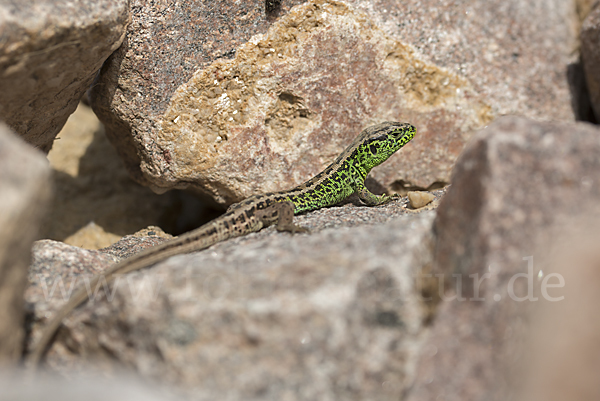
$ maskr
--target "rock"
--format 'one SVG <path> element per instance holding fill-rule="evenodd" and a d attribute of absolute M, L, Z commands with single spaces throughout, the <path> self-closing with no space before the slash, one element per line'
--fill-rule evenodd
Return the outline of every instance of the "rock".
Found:
<path fill-rule="evenodd" d="M 118 279 L 108 299 L 101 294 L 67 318 L 47 356 L 48 367 L 64 374 L 92 362 L 106 374 L 117 374 L 120 367 L 129 366 L 148 379 L 169 384 L 195 400 L 222 399 L 399 399 L 413 380 L 412 365 L 428 314 L 414 285 L 414 275 L 420 267 L 431 263 L 429 239 L 433 211 L 409 216 L 400 201 L 376 208 L 346 206 L 322 210 L 298 217 L 298 223 L 311 228 L 311 235 L 279 233 L 273 228 L 222 243 L 201 252 L 174 257 L 153 267 Z M 62 302 L 47 302 L 38 298 L 34 306 L 46 316 Z"/>
<path fill-rule="evenodd" d="M 409 121 L 420 128 L 418 135 L 407 148 L 414 151 L 402 151 L 372 173 L 371 178 L 388 190 L 394 181 L 403 180 L 427 187 L 434 182 L 448 180 L 446 168 L 451 166 L 469 130 L 489 122 L 488 106 L 473 94 L 468 82 L 424 60 L 405 44 L 389 37 L 365 15 L 341 3 L 318 1 L 298 6 L 272 25 L 266 35 L 239 47 L 233 60 L 226 62 L 216 62 L 200 71 L 176 90 L 166 111 L 156 143 L 165 155 L 171 182 L 189 181 L 191 177 L 220 202 L 229 203 L 257 192 L 284 189 L 281 185 L 299 184 L 325 168 L 366 125 L 387 120 Z M 444 130 L 447 150 L 439 152 L 433 142 L 434 133 Z"/>
<path fill-rule="evenodd" d="M 437 237 L 433 272 L 427 277 L 441 301 L 437 309 L 430 336 L 422 350 L 416 374 L 417 379 L 407 400 L 491 400 L 510 399 L 516 392 L 515 382 L 522 374 L 524 339 L 530 326 L 530 310 L 537 301 L 549 301 L 544 294 L 544 287 L 556 284 L 558 288 L 551 288 L 551 297 L 565 295 L 557 278 L 547 279 L 547 259 L 565 225 L 575 228 L 580 227 L 570 219 L 580 216 L 594 222 L 600 199 L 600 175 L 600 131 L 587 123 L 541 123 L 518 117 L 502 117 L 473 138 L 456 164 L 450 188 L 440 204 L 434 226 Z"/>
<path fill-rule="evenodd" d="M 27 270 L 30 260 L 30 247 L 37 235 L 40 222 L 51 193 L 49 180 L 50 172 L 44 156 L 30 147 L 17 137 L 4 125 L 0 123 L 0 195 L 0 257 L 0 364 L 16 363 L 21 355 L 24 333 L 23 295 L 27 284 Z"/>
<path fill-rule="evenodd" d="M 595 115 L 597 120 L 600 120 L 600 8 L 597 3 L 596 6 L 590 13 L 585 20 L 582 26 L 580 35 L 581 39 L 581 57 L 590 98 Z"/>
<path fill-rule="evenodd" d="M 210 17 L 204 8 L 191 14 L 185 5 L 163 17 L 144 4 L 134 4 L 133 21 L 129 29 L 129 46 L 116 53 L 105 66 L 92 93 L 92 104 L 135 179 L 158 192 L 187 185 L 225 205 L 251 194 L 288 188 L 309 178 L 327 165 L 364 126 L 383 120 L 407 120 L 418 126 L 419 134 L 404 150 L 373 172 L 373 179 L 388 191 L 406 184 L 426 188 L 438 181 L 448 182 L 450 169 L 473 129 L 484 126 L 497 115 L 516 112 L 538 118 L 573 119 L 565 70 L 576 42 L 572 29 L 572 10 L 568 2 L 553 0 L 539 7 L 518 1 L 466 2 L 449 5 L 429 4 L 418 1 L 352 1 L 345 3 L 317 0 L 286 9 L 282 3 L 280 17 L 268 29 L 257 5 L 222 6 L 224 18 Z M 182 21 L 201 12 L 202 26 L 192 33 L 186 24 L 179 23 L 167 33 L 158 28 L 172 25 L 172 20 Z M 253 10 L 240 27 L 231 25 L 230 17 Z M 148 50 L 160 48 L 153 58 L 144 57 Z M 252 20 L 258 28 L 250 31 L 246 27 Z M 230 40 L 228 28 L 240 33 Z M 206 27 L 222 27 L 222 34 Z M 149 19 L 161 21 L 150 27 Z"/>
<path fill-rule="evenodd" d="M 147 247 L 154 246 L 167 240 L 163 237 L 155 236 L 138 237 L 134 235 L 124 237 L 109 247 L 99 250 L 88 250 L 62 243 L 58 241 L 46 240 L 37 241 L 32 248 L 32 260 L 29 275 L 30 285 L 25 294 L 27 302 L 31 305 L 35 304 L 35 311 L 39 317 L 47 316 L 48 311 L 52 311 L 52 304 L 65 302 L 76 287 L 86 280 L 103 271 L 111 265 Z"/>
<path fill-rule="evenodd" d="M 76 5 L 70 1 L 44 1 L 24 0 L 4 2 L 0 5 L 0 28 L 1 33 L 0 62 L 0 88 L 0 118 L 29 143 L 46 152 L 50 150 L 54 139 L 71 113 L 75 111 L 80 99 L 88 88 L 104 61 L 123 41 L 129 13 L 128 1 L 114 0 L 92 1 L 78 1 Z"/>
<path fill-rule="evenodd" d="M 442 2 L 435 0 L 412 0 L 402 1 L 390 0 L 370 1 L 354 0 L 350 2 L 360 9 L 365 10 L 386 33 L 414 46 L 415 51 L 437 66 L 468 80 L 475 90 L 491 108 L 492 117 L 508 114 L 517 114 L 540 119 L 573 120 L 573 112 L 570 107 L 569 87 L 565 79 L 568 64 L 572 61 L 578 45 L 577 34 L 573 28 L 578 22 L 573 1 L 553 0 L 538 2 L 524 2 L 517 0 L 470 0 L 458 2 Z M 557 98 L 549 99 L 548 92 L 555 94 Z M 575 0 L 580 6 L 588 0 Z M 434 144 L 439 144 L 440 138 L 436 137 Z"/>
<path fill-rule="evenodd" d="M 149 226 L 133 234 L 134 237 L 139 237 L 156 236 L 161 237 L 166 239 L 170 239 L 174 237 L 173 236 L 163 231 L 160 227 L 154 226 Z"/>
<path fill-rule="evenodd" d="M 64 243 L 72 245 L 77 244 L 81 247 L 87 249 L 101 249 L 107 247 L 116 242 L 121 238 L 120 236 L 106 231 L 100 226 L 93 221 L 90 221 L 89 223 L 64 239 Z"/>
<path fill-rule="evenodd" d="M 423 191 L 409 191 L 407 195 L 410 203 L 410 206 L 414 209 L 422 208 L 423 207 L 430 203 L 435 199 L 435 195 L 431 193 Z"/>
<path fill-rule="evenodd" d="M 148 179 L 141 174 L 140 168 L 147 172 L 147 167 L 140 167 L 140 159 L 137 155 L 138 148 L 145 165 L 152 169 L 153 157 L 147 151 L 156 148 L 149 134 L 154 135 L 160 128 L 159 123 L 176 88 L 191 77 L 196 70 L 222 57 L 227 58 L 235 54 L 236 48 L 256 34 L 266 32 L 268 24 L 264 14 L 264 1 L 253 0 L 233 3 L 225 0 L 206 2 L 195 2 L 187 1 L 174 4 L 166 0 L 162 0 L 151 5 L 142 0 L 130 0 L 131 21 L 127 34 L 127 44 L 109 58 L 100 73 L 97 82 L 90 93 L 90 101 L 96 113 L 107 128 L 107 134 L 122 157 L 129 171 L 137 181 L 148 185 Z M 280 7 L 281 13 L 289 9 L 287 2 Z M 303 0 L 294 0 L 289 2 L 297 4 Z M 139 132 L 139 141 L 133 137 Z M 187 186 L 180 182 L 179 187 Z M 158 172 L 150 174 L 156 176 Z"/>

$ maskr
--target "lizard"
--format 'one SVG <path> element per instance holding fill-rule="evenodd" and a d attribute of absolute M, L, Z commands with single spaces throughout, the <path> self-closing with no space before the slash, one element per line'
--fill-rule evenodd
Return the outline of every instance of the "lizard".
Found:
<path fill-rule="evenodd" d="M 144 250 L 111 266 L 91 279 L 89 286 L 83 286 L 75 291 L 66 304 L 61 307 L 44 328 L 40 339 L 34 346 L 29 358 L 30 365 L 35 369 L 39 364 L 59 327 L 66 316 L 89 298 L 87 287 L 94 288 L 104 279 L 107 284 L 112 282 L 116 276 L 151 266 L 172 256 L 202 250 L 225 240 L 258 231 L 267 226 L 276 225 L 277 231 L 306 232 L 306 228 L 293 225 L 293 215 L 334 205 L 355 193 L 365 205 L 374 206 L 389 202 L 395 197 L 385 194 L 377 196 L 367 189 L 364 182 L 371 169 L 386 161 L 389 157 L 411 140 L 416 135 L 416 128 L 409 123 L 385 122 L 365 128 L 343 152 L 327 167 L 320 173 L 306 182 L 292 189 L 252 196 L 238 203 L 232 204 L 223 215 L 189 232 L 158 245 Z"/>

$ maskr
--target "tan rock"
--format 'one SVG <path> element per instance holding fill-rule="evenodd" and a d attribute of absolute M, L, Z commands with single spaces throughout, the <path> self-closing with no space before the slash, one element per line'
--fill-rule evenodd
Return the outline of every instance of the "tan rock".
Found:
<path fill-rule="evenodd" d="M 409 191 L 407 195 L 409 200 L 410 205 L 413 209 L 417 209 L 425 206 L 430 203 L 435 199 L 435 195 L 429 192 L 419 191 Z"/>
<path fill-rule="evenodd" d="M 169 103 L 171 97 L 178 86 L 190 79 L 195 71 L 219 58 L 231 58 L 237 47 L 250 39 L 254 34 L 266 32 L 270 23 L 266 19 L 264 6 L 254 2 L 173 2 L 169 0 L 160 0 L 152 5 L 142 0 L 130 0 L 131 21 L 127 33 L 127 47 L 120 48 L 107 61 L 100 72 L 97 83 L 91 90 L 91 103 L 96 113 L 107 128 L 107 134 L 124 161 L 126 166 L 136 181 L 148 185 L 148 178 L 140 171 L 154 170 L 153 152 L 158 151 L 151 136 L 159 129 L 158 123 Z M 283 14 L 292 5 L 302 3 L 304 0 L 290 0 L 279 7 Z M 155 171 L 149 174 L 153 177 L 161 172 Z M 140 133 L 136 140 L 134 132 Z"/>
<path fill-rule="evenodd" d="M 288 188 L 318 172 L 365 126 L 385 119 L 410 121 L 418 126 L 419 134 L 402 152 L 373 172 L 373 178 L 388 190 L 407 184 L 427 189 L 433 182 L 448 182 L 450 169 L 473 128 L 485 125 L 497 114 L 518 113 L 540 118 L 572 119 L 565 69 L 576 42 L 570 18 L 575 18 L 567 3 L 557 0 L 541 9 L 522 1 L 467 2 L 428 6 L 420 1 L 383 1 L 374 6 L 371 1 L 329 2 L 319 0 L 302 4 L 289 11 L 283 7 L 279 17 L 266 32 L 262 17 L 252 13 L 239 29 L 243 32 L 232 40 L 222 22 L 209 15 L 194 34 L 185 26 L 159 36 L 144 35 L 135 27 L 144 25 L 152 12 L 142 4 L 135 8 L 128 49 L 122 49 L 107 64 L 92 94 L 93 104 L 135 179 L 159 192 L 175 187 L 191 186 L 225 205 L 255 193 Z M 236 57 L 216 61 L 211 46 L 228 41 Z M 165 52 L 160 63 L 142 56 L 154 46 Z M 261 35 L 251 36 L 246 24 L 253 19 Z M 224 15 L 238 15 L 241 5 L 225 7 Z M 182 8 L 163 18 L 185 19 Z M 481 25 L 487 26 L 494 35 L 481 35 Z M 177 46 L 167 46 L 177 37 Z"/>
<path fill-rule="evenodd" d="M 51 194 L 50 183 L 50 170 L 43 154 L 35 150 L 18 138 L 4 125 L 0 123 L 0 299 L 0 364 L 15 363 L 20 359 L 24 333 L 24 319 L 23 296 L 27 281 L 27 272 L 31 255 L 31 244 L 37 237 L 40 222 Z"/>
<path fill-rule="evenodd" d="M 119 0 L 79 1 L 75 7 L 71 1 L 47 1 L 24 0 L 16 2 L 3 2 L 0 6 L 0 29 L 2 33 L 2 45 L 0 49 L 0 88 L 0 118 L 28 142 L 46 152 L 50 150 L 54 139 L 68 118 L 75 110 L 81 98 L 90 85 L 105 60 L 123 41 L 128 20 L 128 2 Z"/>
<path fill-rule="evenodd" d="M 73 245 L 76 244 L 81 247 L 88 249 L 99 249 L 107 247 L 116 242 L 121 238 L 121 236 L 107 232 L 93 221 L 90 221 L 89 223 L 64 239 L 64 243 Z"/>
<path fill-rule="evenodd" d="M 169 174 L 174 181 L 195 181 L 219 201 L 229 203 L 261 191 L 273 191 L 299 184 L 319 172 L 339 154 L 366 125 L 387 120 L 406 120 L 419 127 L 418 135 L 409 146 L 372 173 L 371 177 L 386 188 L 399 179 L 427 187 L 435 181 L 448 181 L 447 169 L 455 159 L 469 130 L 489 122 L 489 107 L 480 101 L 468 99 L 473 96 L 468 82 L 420 58 L 410 47 L 389 37 L 363 14 L 341 3 L 317 1 L 295 8 L 272 25 L 267 34 L 238 48 L 234 60 L 215 63 L 198 72 L 175 92 L 163 119 L 163 130 L 158 134 L 157 144 L 168 157 Z M 443 151 L 431 152 L 434 133 L 443 131 L 447 148 Z M 349 116 L 340 122 L 340 114 Z"/>

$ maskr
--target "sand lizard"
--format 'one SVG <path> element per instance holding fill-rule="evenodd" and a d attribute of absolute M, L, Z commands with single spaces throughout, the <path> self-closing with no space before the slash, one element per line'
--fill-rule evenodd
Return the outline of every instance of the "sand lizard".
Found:
<path fill-rule="evenodd" d="M 290 190 L 253 196 L 233 205 L 220 217 L 192 231 L 154 247 L 145 250 L 109 267 L 106 271 L 92 278 L 89 288 L 95 287 L 103 279 L 109 284 L 117 274 L 123 274 L 147 267 L 175 255 L 198 251 L 225 240 L 258 231 L 265 227 L 276 224 L 278 231 L 303 232 L 307 229 L 293 225 L 293 215 L 333 205 L 338 203 L 354 193 L 367 205 L 374 206 L 389 202 L 393 197 L 384 194 L 379 196 L 372 193 L 365 187 L 364 181 L 372 168 L 382 163 L 414 137 L 417 129 L 408 123 L 386 122 L 364 129 L 355 139 L 338 157 L 335 161 L 319 174 L 305 183 Z M 78 289 L 62 308 L 55 314 L 44 330 L 41 338 L 34 347 L 29 360 L 33 367 L 37 366 L 63 319 L 74 309 L 89 298 L 87 286 Z"/>

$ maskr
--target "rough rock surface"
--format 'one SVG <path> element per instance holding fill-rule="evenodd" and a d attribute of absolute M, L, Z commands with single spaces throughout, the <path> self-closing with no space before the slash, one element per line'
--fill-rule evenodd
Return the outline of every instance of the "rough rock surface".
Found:
<path fill-rule="evenodd" d="M 150 234 L 143 238 L 135 236 L 127 236 L 109 247 L 102 249 L 102 252 L 84 249 L 56 241 L 48 240 L 37 241 L 32 248 L 32 257 L 31 266 L 28 273 L 30 284 L 26 294 L 26 299 L 30 304 L 35 304 L 36 308 L 35 312 L 39 316 L 47 316 L 47 312 L 51 310 L 53 303 L 66 301 L 75 288 L 85 282 L 85 279 L 102 272 L 105 268 L 132 254 L 141 249 L 159 244 L 166 239 Z"/>
<path fill-rule="evenodd" d="M 0 118 L 28 142 L 46 152 L 52 147 L 53 141 L 70 114 L 74 112 L 82 96 L 89 87 L 103 62 L 122 42 L 128 20 L 129 6 L 126 0 L 79 1 L 61 0 L 57 1 L 13 0 L 0 4 L 0 113 Z"/>
<path fill-rule="evenodd" d="M 414 215 L 407 208 L 407 200 L 402 200 L 377 208 L 347 206 L 321 210 L 298 217 L 298 223 L 311 229 L 311 235 L 278 233 L 272 228 L 244 237 L 218 244 L 202 252 L 174 257 L 151 268 L 120 278 L 107 298 L 102 294 L 67 318 L 47 356 L 47 363 L 54 370 L 69 371 L 92 361 L 107 373 L 125 365 L 152 379 L 172 384 L 196 400 L 223 399 L 365 399 L 398 400 L 413 379 L 414 357 L 428 314 L 414 285 L 414 277 L 420 267 L 431 263 L 431 250 L 428 240 L 434 215 L 431 211 Z M 38 282 L 26 294 L 38 320 L 62 303 L 43 299 Z M 45 265 L 50 269 L 64 272 L 64 267 L 55 261 Z M 35 254 L 52 244 L 40 243 Z M 34 342 L 39 329 L 34 327 Z"/>
<path fill-rule="evenodd" d="M 547 260 L 565 226 L 580 227 L 570 219 L 583 215 L 588 220 L 597 212 L 600 198 L 600 130 L 588 124 L 540 123 L 517 117 L 503 117 L 475 136 L 457 162 L 452 179 L 453 184 L 440 204 L 434 227 L 437 237 L 433 275 L 429 286 L 437 293 L 439 283 L 445 291 L 442 295 L 447 300 L 439 305 L 427 346 L 423 348 L 414 386 L 407 400 L 505 400 L 513 396 L 517 388 L 512 381 L 522 379 L 523 345 L 524 334 L 529 326 L 529 311 L 536 302 L 549 302 L 565 294 L 558 278 L 549 274 Z M 549 296 L 544 295 L 544 285 Z"/>
<path fill-rule="evenodd" d="M 225 0 L 202 2 L 187 0 L 174 3 L 170 0 L 161 0 L 150 3 L 140 0 L 130 0 L 131 20 L 124 45 L 109 58 L 101 70 L 97 83 L 90 92 L 91 103 L 96 113 L 107 128 L 107 134 L 122 157 L 129 171 L 136 180 L 147 185 L 148 181 L 140 172 L 141 167 L 145 171 L 154 167 L 144 167 L 154 163 L 152 154 L 156 148 L 151 135 L 160 129 L 159 122 L 167 107 L 170 99 L 177 87 L 190 78 L 196 70 L 219 58 L 233 56 L 237 47 L 249 40 L 254 34 L 266 32 L 269 23 L 265 17 L 263 0 L 252 0 L 240 2 Z M 287 4 L 280 7 L 281 13 L 290 8 Z M 140 156 L 144 166 L 140 167 Z M 296 4 L 302 0 L 292 1 Z"/>
<path fill-rule="evenodd" d="M 341 3 L 318 1 L 298 6 L 271 26 L 267 34 L 238 48 L 234 60 L 214 63 L 196 74 L 176 91 L 165 114 L 156 143 L 166 156 L 161 179 L 176 182 L 194 180 L 219 200 L 229 202 L 262 190 L 277 190 L 287 183 L 298 184 L 316 174 L 334 159 L 361 130 L 371 124 L 388 120 L 410 122 L 420 130 L 413 142 L 370 175 L 386 189 L 400 179 L 425 187 L 437 181 L 448 181 L 447 175 L 470 130 L 488 123 L 490 108 L 473 93 L 468 82 L 420 58 L 406 45 L 389 37 L 365 15 Z"/>
<path fill-rule="evenodd" d="M 518 114 L 537 119 L 573 120 L 573 112 L 570 107 L 570 95 L 566 77 L 568 64 L 573 61 L 577 46 L 577 16 L 574 1 L 554 0 L 537 0 L 525 2 L 518 0 L 468 0 L 464 1 L 430 0 L 386 0 L 366 1 L 356 0 L 351 3 L 370 12 L 385 32 L 410 44 L 434 64 L 468 80 L 475 90 L 492 108 L 492 115 Z"/>
<path fill-rule="evenodd" d="M 588 91 L 594 112 L 597 120 L 600 121 L 600 3 L 597 3 L 595 8 L 593 9 L 585 20 L 581 30 L 581 57 L 583 64 Z"/>
<path fill-rule="evenodd" d="M 561 0 L 538 2 L 470 0 L 466 2 L 425 4 L 421 1 L 370 1 L 337 2 L 311 1 L 287 12 L 291 3 L 283 2 L 281 16 L 266 30 L 265 18 L 256 13 L 264 2 L 249 2 L 228 7 L 217 1 L 213 6 L 191 6 L 185 3 L 171 13 L 160 14 L 161 5 L 150 7 L 135 4 L 128 42 L 107 63 L 92 94 L 93 105 L 136 180 L 158 191 L 189 185 L 208 194 L 219 203 L 230 203 L 253 193 L 287 188 L 312 176 L 325 166 L 363 126 L 386 119 L 411 121 L 420 129 L 416 139 L 372 176 L 381 186 L 395 190 L 407 183 L 424 188 L 437 181 L 448 181 L 450 169 L 474 127 L 481 127 L 498 114 L 519 113 L 538 118 L 572 119 L 565 68 L 576 45 L 573 8 Z M 248 12 L 238 32 L 229 17 Z M 194 31 L 185 22 L 189 15 L 203 21 Z M 222 8 L 224 17 L 209 16 L 207 7 Z M 219 40 L 235 36 L 226 50 Z M 157 36 L 153 33 L 166 25 L 171 29 Z M 144 55 L 156 48 L 162 49 L 150 59 Z M 250 20 L 256 22 L 256 30 L 245 29 Z M 220 54 L 230 59 L 215 60 Z M 166 45 L 176 40 L 177 46 Z"/>
<path fill-rule="evenodd" d="M 24 331 L 23 295 L 27 284 L 27 271 L 30 261 L 30 250 L 32 242 L 36 239 L 41 218 L 51 194 L 49 181 L 50 171 L 43 155 L 33 149 L 18 138 L 4 125 L 0 123 L 0 328 L 0 364 L 19 361 L 22 347 Z"/>

